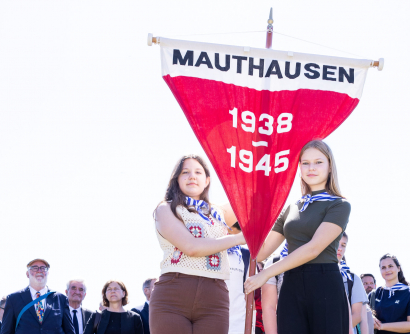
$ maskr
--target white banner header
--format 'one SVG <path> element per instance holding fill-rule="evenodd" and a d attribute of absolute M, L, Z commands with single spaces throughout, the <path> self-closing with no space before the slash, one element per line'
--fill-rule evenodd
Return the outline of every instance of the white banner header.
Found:
<path fill-rule="evenodd" d="M 194 42 L 168 39 L 160 37 L 162 65 L 162 75 L 174 77 L 180 76 L 193 77 L 217 81 L 258 90 L 280 91 L 285 90 L 294 91 L 300 89 L 307 89 L 329 91 L 347 94 L 351 97 L 360 99 L 367 73 L 367 69 L 371 66 L 372 61 L 368 60 L 334 57 L 254 48 Z"/>

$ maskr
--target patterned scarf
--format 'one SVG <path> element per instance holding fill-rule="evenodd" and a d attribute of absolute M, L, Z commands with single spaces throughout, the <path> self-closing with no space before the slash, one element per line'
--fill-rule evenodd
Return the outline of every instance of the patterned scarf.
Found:
<path fill-rule="evenodd" d="M 347 280 L 348 278 L 351 281 L 353 281 L 353 278 L 351 274 L 350 269 L 347 265 L 345 261 L 341 260 L 338 264 L 340 272 L 343 278 Z"/>
<path fill-rule="evenodd" d="M 281 259 L 285 258 L 288 254 L 288 243 L 286 242 L 280 253 L 280 259 Z"/>
<path fill-rule="evenodd" d="M 398 283 L 391 287 L 388 287 L 384 286 L 383 289 L 385 290 L 389 290 L 389 299 L 392 296 L 394 296 L 394 292 L 400 290 L 410 290 L 410 288 L 409 286 L 402 283 Z"/>
<path fill-rule="evenodd" d="M 205 201 L 201 200 L 195 200 L 187 196 L 186 199 L 186 204 L 189 206 L 194 206 L 199 215 L 205 220 L 208 225 L 213 225 L 213 223 L 210 218 L 205 215 L 203 211 L 203 209 L 208 212 L 210 211 L 212 216 L 216 219 L 222 223 L 228 228 L 229 228 L 225 222 L 215 209 L 211 207 L 211 210 L 209 210 L 209 206 Z"/>
<path fill-rule="evenodd" d="M 236 254 L 239 258 L 239 265 L 241 262 L 242 258 L 242 254 L 241 249 L 239 245 L 237 245 L 232 247 L 228 249 L 227 248 L 227 253 L 230 255 Z"/>
<path fill-rule="evenodd" d="M 309 204 L 314 202 L 315 201 L 333 201 L 341 198 L 342 197 L 330 195 L 326 192 L 322 192 L 324 193 L 317 194 L 313 196 L 309 194 L 302 197 L 301 198 L 301 199 L 296 202 L 296 204 L 303 203 L 304 203 L 302 207 L 299 211 L 300 212 L 301 212 L 305 211 Z"/>

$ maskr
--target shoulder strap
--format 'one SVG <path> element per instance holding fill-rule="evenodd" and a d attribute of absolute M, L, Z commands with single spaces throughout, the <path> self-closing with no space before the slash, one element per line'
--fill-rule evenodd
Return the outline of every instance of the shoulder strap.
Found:
<path fill-rule="evenodd" d="M 279 261 L 281 259 L 280 255 L 275 255 L 272 260 L 272 264 Z M 276 275 L 275 277 L 277 281 L 278 284 L 279 281 L 279 275 Z"/>
<path fill-rule="evenodd" d="M 375 301 L 376 291 L 378 290 L 374 290 L 371 292 L 370 299 L 370 307 L 373 311 L 375 308 Z"/>
<path fill-rule="evenodd" d="M 354 284 L 354 273 L 350 272 L 351 276 L 353 279 L 353 280 L 351 280 L 347 279 L 348 291 L 348 296 L 350 305 L 351 307 L 352 292 L 353 286 Z"/>
<path fill-rule="evenodd" d="M 352 280 L 347 279 L 348 291 L 348 295 L 350 307 L 352 307 L 352 301 L 351 303 L 352 297 L 352 292 L 354 283 L 355 275 L 353 272 L 350 272 L 351 276 L 354 279 Z M 362 334 L 361 333 L 360 325 L 359 324 L 355 327 L 358 334 Z"/>
<path fill-rule="evenodd" d="M 102 316 L 102 314 L 100 312 L 96 311 L 96 315 L 94 320 L 93 329 L 93 333 L 97 333 L 98 329 Z"/>
<path fill-rule="evenodd" d="M 250 262 L 250 252 L 248 249 L 241 247 L 242 259 L 244 263 L 244 270 L 243 279 L 243 283 L 245 283 L 248 270 Z M 243 292 L 245 292 L 244 287 L 243 288 Z"/>
<path fill-rule="evenodd" d="M 51 291 L 37 298 L 25 306 L 20 312 L 17 318 L 15 330 L 16 332 L 17 328 L 17 327 L 22 316 L 30 307 L 46 298 L 51 294 L 57 292 L 55 291 Z"/>
<path fill-rule="evenodd" d="M 248 249 L 241 247 L 242 259 L 244 263 L 244 271 L 243 280 L 244 284 L 246 280 L 246 277 L 248 270 L 250 262 L 250 253 Z"/>

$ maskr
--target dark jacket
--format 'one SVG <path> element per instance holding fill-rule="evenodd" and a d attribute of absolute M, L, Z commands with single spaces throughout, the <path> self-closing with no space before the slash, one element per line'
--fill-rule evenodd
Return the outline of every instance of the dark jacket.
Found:
<path fill-rule="evenodd" d="M 144 334 L 142 321 L 140 315 L 134 312 L 130 311 L 125 312 L 121 313 L 121 334 Z M 86 326 L 83 334 L 104 334 L 108 325 L 110 320 L 110 314 L 112 313 L 107 310 L 103 310 L 101 314 L 101 319 L 96 332 L 94 332 L 94 321 L 97 313 L 93 313 Z"/>
<path fill-rule="evenodd" d="M 139 310 L 135 308 L 130 311 L 132 311 L 139 314 L 141 317 L 143 323 L 144 333 L 145 334 L 150 334 L 149 323 L 149 305 L 146 301 L 142 310 Z"/>
<path fill-rule="evenodd" d="M 82 314 L 83 327 L 85 330 L 86 325 L 93 313 L 93 312 L 87 309 L 85 309 L 82 307 L 81 306 Z"/>
<path fill-rule="evenodd" d="M 23 308 L 33 300 L 30 291 L 29 287 L 28 287 L 20 291 L 13 293 L 7 297 L 2 326 L 1 334 L 75 334 L 74 328 L 71 318 L 68 304 L 68 300 L 66 296 L 57 292 L 50 295 L 45 299 L 45 311 L 42 324 L 41 325 L 36 314 L 34 305 L 24 312 L 20 320 L 17 330 L 15 328 L 18 315 Z"/>

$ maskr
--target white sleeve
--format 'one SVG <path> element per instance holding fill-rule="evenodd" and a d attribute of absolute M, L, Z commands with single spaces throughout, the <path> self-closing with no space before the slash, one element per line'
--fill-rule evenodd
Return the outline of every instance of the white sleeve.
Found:
<path fill-rule="evenodd" d="M 277 280 L 275 276 L 271 277 L 266 283 L 266 284 L 277 285 Z M 266 269 L 272 265 L 273 265 L 273 257 L 269 258 L 265 265 L 264 269 Z"/>

